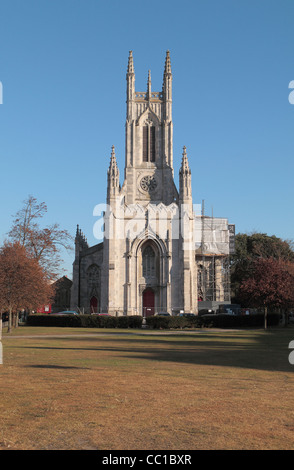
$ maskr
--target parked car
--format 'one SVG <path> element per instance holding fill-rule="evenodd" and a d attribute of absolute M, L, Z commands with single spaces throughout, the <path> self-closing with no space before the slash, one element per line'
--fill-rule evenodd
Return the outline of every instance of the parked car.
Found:
<path fill-rule="evenodd" d="M 63 311 L 52 314 L 54 315 L 79 315 L 78 312 L 69 310 L 70 311 Z"/>
<path fill-rule="evenodd" d="M 170 313 L 166 312 L 159 312 L 154 314 L 156 315 L 154 316 L 171 316 Z"/>
<path fill-rule="evenodd" d="M 180 313 L 179 316 L 184 317 L 192 317 L 197 316 L 193 313 Z"/>
<path fill-rule="evenodd" d="M 9 318 L 9 314 L 7 312 L 3 312 L 5 313 L 2 313 L 2 322 L 7 322 Z"/>

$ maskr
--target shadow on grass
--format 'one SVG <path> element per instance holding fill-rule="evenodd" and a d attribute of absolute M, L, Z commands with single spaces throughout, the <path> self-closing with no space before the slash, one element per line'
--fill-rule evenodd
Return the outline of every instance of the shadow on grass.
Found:
<path fill-rule="evenodd" d="M 39 365 L 41 364 L 33 364 L 35 365 L 30 365 L 24 366 L 28 368 L 47 369 L 59 369 L 63 370 L 72 369 L 88 369 L 84 367 L 68 366 L 53 365 L 47 364 Z"/>
<path fill-rule="evenodd" d="M 294 366 L 289 363 L 289 343 L 294 337 L 294 330 L 284 330 L 267 332 L 240 332 L 236 334 L 227 332 L 216 334 L 209 333 L 191 336 L 177 334 L 162 336 L 162 334 L 148 336 L 144 335 L 112 336 L 87 337 L 82 338 L 73 336 L 62 339 L 64 346 L 50 344 L 42 346 L 16 346 L 22 348 L 73 351 L 97 351 L 97 366 L 102 358 L 107 363 L 105 352 L 110 352 L 109 361 L 115 356 L 116 360 L 123 362 L 127 360 L 129 365 L 131 361 L 157 361 L 169 363 L 173 363 L 242 368 L 271 371 L 277 371 L 294 372 Z M 34 367 L 48 367 L 63 368 L 63 366 L 38 365 Z M 77 344 L 69 347 L 69 342 L 73 342 Z M 46 341 L 53 341 L 49 337 Z M 76 368 L 65 366 L 64 368 Z"/>

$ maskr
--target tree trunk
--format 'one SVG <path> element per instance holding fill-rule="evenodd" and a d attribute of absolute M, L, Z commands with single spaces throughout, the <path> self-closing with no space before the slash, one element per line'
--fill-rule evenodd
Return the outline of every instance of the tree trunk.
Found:
<path fill-rule="evenodd" d="M 267 329 L 267 318 L 268 310 L 267 306 L 265 306 L 264 311 L 264 329 Z"/>
<path fill-rule="evenodd" d="M 12 328 L 12 309 L 10 308 L 9 307 L 8 323 L 8 327 L 7 332 L 10 333 Z"/>
<path fill-rule="evenodd" d="M 284 327 L 287 327 L 288 325 L 288 320 L 289 316 L 288 313 L 288 309 L 285 309 L 284 312 L 284 316 L 285 320 Z"/>
<path fill-rule="evenodd" d="M 19 324 L 19 311 L 17 311 L 15 315 L 15 328 L 18 328 Z"/>

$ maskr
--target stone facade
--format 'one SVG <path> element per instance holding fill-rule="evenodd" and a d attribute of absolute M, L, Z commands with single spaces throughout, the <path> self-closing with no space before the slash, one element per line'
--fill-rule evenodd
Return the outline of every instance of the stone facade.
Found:
<path fill-rule="evenodd" d="M 62 311 L 67 310 L 70 308 L 71 300 L 71 295 L 72 281 L 65 276 L 63 276 L 63 277 L 59 279 L 54 283 L 54 287 L 55 293 L 52 305 L 52 312 L 54 313 Z"/>
<path fill-rule="evenodd" d="M 225 301 L 222 283 L 221 268 L 222 259 L 227 258 L 229 236 L 227 219 L 222 219 L 223 223 L 218 225 L 222 241 L 222 249 L 208 255 L 203 249 L 203 245 L 198 243 L 201 238 L 198 228 L 198 220 L 193 207 L 191 177 L 186 148 L 183 148 L 182 162 L 179 174 L 179 190 L 174 182 L 173 156 L 172 77 L 170 55 L 167 50 L 164 70 L 162 92 L 153 92 L 151 88 L 151 75 L 149 70 L 146 92 L 136 92 L 133 56 L 130 51 L 127 72 L 127 101 L 124 181 L 121 187 L 114 146 L 112 149 L 107 178 L 107 207 L 104 218 L 105 228 L 103 243 L 90 247 L 78 226 L 75 241 L 75 260 L 73 264 L 72 308 L 78 308 L 86 312 L 107 312 L 114 315 L 149 315 L 159 311 L 197 313 L 199 294 L 199 272 L 211 257 L 218 256 L 214 263 L 216 273 L 213 284 L 217 284 L 218 300 Z"/>

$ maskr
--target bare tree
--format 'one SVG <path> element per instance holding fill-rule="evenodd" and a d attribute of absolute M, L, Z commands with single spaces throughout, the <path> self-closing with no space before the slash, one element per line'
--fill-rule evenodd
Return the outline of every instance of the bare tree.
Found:
<path fill-rule="evenodd" d="M 27 252 L 37 260 L 45 271 L 50 279 L 56 279 L 60 272 L 60 267 L 62 260 L 60 256 L 61 249 L 72 250 L 73 237 L 65 230 L 60 229 L 59 224 L 53 224 L 44 228 L 39 227 L 39 220 L 47 213 L 47 207 L 44 202 L 38 203 L 37 199 L 30 195 L 24 202 L 23 207 L 15 216 L 11 230 L 8 234 L 10 239 L 15 242 L 26 248 Z"/>

